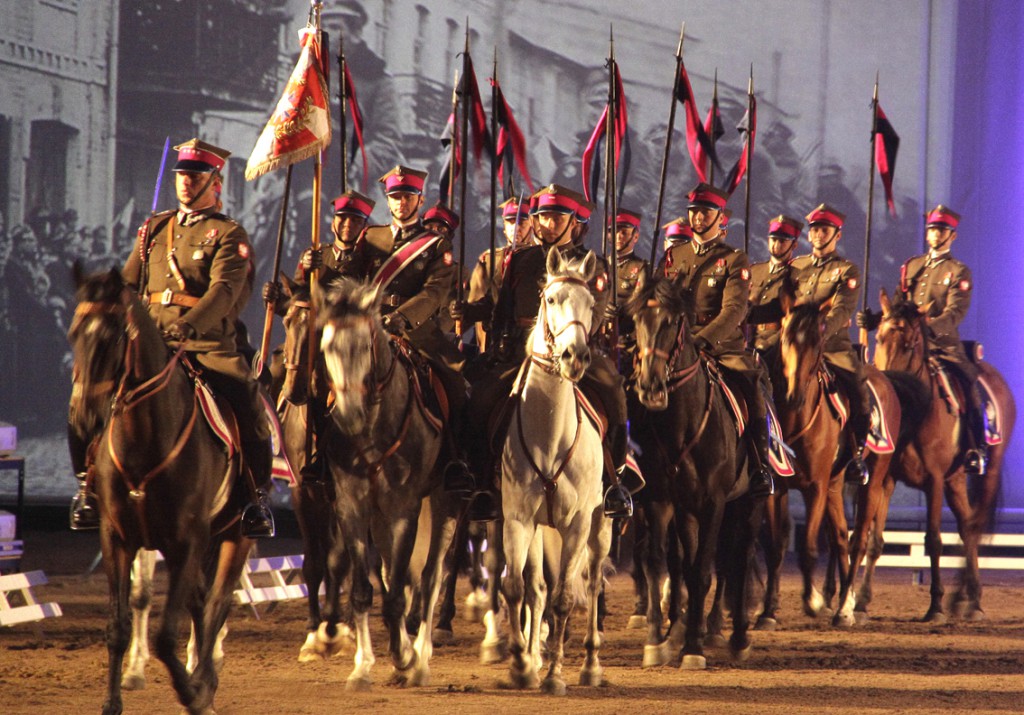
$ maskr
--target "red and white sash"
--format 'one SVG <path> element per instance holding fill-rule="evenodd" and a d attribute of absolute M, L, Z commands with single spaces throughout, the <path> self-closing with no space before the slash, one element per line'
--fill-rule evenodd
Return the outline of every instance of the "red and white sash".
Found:
<path fill-rule="evenodd" d="M 442 238 L 435 234 L 428 234 L 408 243 L 400 249 L 391 254 L 379 269 L 373 279 L 371 284 L 383 289 L 407 266 Z"/>

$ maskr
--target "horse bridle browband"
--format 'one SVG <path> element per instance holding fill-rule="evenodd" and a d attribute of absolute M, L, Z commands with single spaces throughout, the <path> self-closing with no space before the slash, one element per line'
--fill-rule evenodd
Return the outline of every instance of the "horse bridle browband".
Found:
<path fill-rule="evenodd" d="M 558 276 L 549 279 L 542 289 L 541 294 L 542 298 L 540 309 L 542 314 L 540 322 L 543 327 L 543 335 L 545 344 L 548 348 L 548 353 L 543 354 L 532 352 L 531 359 L 540 367 L 553 374 L 558 371 L 554 361 L 554 342 L 560 335 L 572 327 L 577 326 L 581 329 L 586 339 L 587 344 L 589 344 L 589 328 L 580 320 L 572 320 L 564 325 L 556 332 L 552 332 L 547 321 L 546 301 L 542 299 L 548 288 L 559 283 L 570 283 L 583 286 L 589 290 L 589 284 L 584 280 L 576 276 Z"/>

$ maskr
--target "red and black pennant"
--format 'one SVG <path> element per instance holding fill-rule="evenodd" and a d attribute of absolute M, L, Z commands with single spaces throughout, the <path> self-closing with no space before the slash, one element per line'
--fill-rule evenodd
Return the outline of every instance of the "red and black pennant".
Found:
<path fill-rule="evenodd" d="M 874 126 L 875 142 L 875 161 L 882 179 L 886 196 L 886 201 L 892 216 L 896 217 L 896 212 L 892 185 L 895 166 L 900 139 L 881 107 L 876 101 L 876 110 Z"/>

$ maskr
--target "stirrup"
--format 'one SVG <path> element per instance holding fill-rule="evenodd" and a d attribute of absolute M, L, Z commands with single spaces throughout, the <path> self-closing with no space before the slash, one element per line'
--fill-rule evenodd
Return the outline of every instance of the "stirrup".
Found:
<path fill-rule="evenodd" d="M 276 536 L 276 528 L 273 515 L 267 503 L 267 497 L 265 492 L 258 490 L 256 501 L 247 505 L 242 513 L 240 525 L 242 536 L 248 538 L 270 538 Z"/>
<path fill-rule="evenodd" d="M 870 478 L 870 473 L 862 455 L 862 449 L 858 449 L 855 454 L 846 467 L 844 473 L 844 481 L 862 486 L 866 486 Z"/>
<path fill-rule="evenodd" d="M 85 474 L 75 474 L 79 482 L 77 491 L 71 502 L 69 513 L 69 528 L 74 531 L 91 530 L 99 529 L 100 523 L 97 497 L 87 489 Z"/>
<path fill-rule="evenodd" d="M 970 474 L 976 476 L 984 476 L 986 473 L 988 460 L 985 448 L 971 448 L 965 454 L 964 462 L 965 470 Z"/>
<path fill-rule="evenodd" d="M 608 518 L 630 518 L 633 514 L 633 501 L 629 491 L 624 488 L 621 484 L 614 484 L 609 486 L 604 495 L 603 504 L 604 515 Z"/>
<path fill-rule="evenodd" d="M 466 497 L 471 496 L 476 490 L 476 482 L 466 462 L 462 460 L 456 459 L 449 462 L 444 468 L 442 476 L 443 488 L 445 492 L 461 494 Z"/>
<path fill-rule="evenodd" d="M 767 497 L 775 494 L 775 486 L 774 479 L 771 472 L 763 467 L 758 467 L 750 476 L 748 492 L 752 497 Z"/>
<path fill-rule="evenodd" d="M 496 502 L 495 497 L 493 492 L 489 490 L 483 490 L 472 493 L 469 503 L 466 510 L 466 516 L 469 521 L 482 523 L 496 521 L 501 518 L 501 513 L 500 504 Z"/>

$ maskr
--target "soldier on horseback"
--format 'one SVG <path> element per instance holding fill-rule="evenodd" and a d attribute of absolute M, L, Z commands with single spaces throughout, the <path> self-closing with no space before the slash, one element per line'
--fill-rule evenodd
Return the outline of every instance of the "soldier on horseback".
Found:
<path fill-rule="evenodd" d="M 823 352 L 824 358 L 849 400 L 850 406 L 849 424 L 853 442 L 853 455 L 845 471 L 845 481 L 866 485 L 870 474 L 862 456 L 870 425 L 870 399 L 865 381 L 862 361 L 853 346 L 849 334 L 849 328 L 860 289 L 860 275 L 857 266 L 837 253 L 836 246 L 841 237 L 845 215 L 825 204 L 821 204 L 806 216 L 813 253 L 793 259 L 792 269 L 797 285 L 797 299 L 802 302 L 831 303 L 825 318 Z"/>
<path fill-rule="evenodd" d="M 804 224 L 797 219 L 780 214 L 769 222 L 768 241 L 769 261 L 753 264 L 750 269 L 750 309 L 746 321 L 753 326 L 752 347 L 768 360 L 773 360 L 780 341 L 780 313 L 778 298 L 783 285 L 792 280 L 793 253 Z"/>
<path fill-rule="evenodd" d="M 566 260 L 583 258 L 588 253 L 582 242 L 593 206 L 576 192 L 553 183 L 531 196 L 531 222 L 539 243 L 513 252 L 504 275 L 496 304 L 486 296 L 474 303 L 452 305 L 452 314 L 470 321 L 490 319 L 489 332 L 495 342 L 487 347 L 494 364 L 491 370 L 473 382 L 473 392 L 468 411 L 467 436 L 473 446 L 471 453 L 481 455 L 480 473 L 485 477 L 476 486 L 481 492 L 471 505 L 471 517 L 484 521 L 491 511 L 497 516 L 490 478 L 496 463 L 486 431 L 492 408 L 510 395 L 514 378 L 527 353 L 527 339 L 538 312 L 541 286 L 545 277 L 547 252 L 554 246 Z M 628 445 L 625 395 L 622 378 L 609 357 L 591 350 L 592 361 L 580 383 L 582 389 L 601 403 L 608 419 L 608 441 L 613 474 L 604 473 L 608 483 L 604 500 L 605 515 L 623 518 L 632 514 L 632 498 L 618 477 L 625 476 Z M 590 286 L 595 299 L 594 316 L 602 316 L 610 298 L 606 267 L 600 262 Z M 446 487 L 454 490 L 465 489 L 468 485 L 446 481 Z M 600 320 L 593 322 L 592 332 L 600 328 Z"/>
<path fill-rule="evenodd" d="M 766 399 L 770 399 L 758 385 L 764 383 L 763 369 L 744 348 L 742 325 L 747 313 L 750 282 L 750 270 L 746 254 L 725 244 L 718 229 L 729 194 L 708 184 L 700 183 L 689 194 L 688 221 L 693 233 L 693 240 L 668 247 L 655 273 L 680 281 L 682 286 L 693 293 L 697 312 L 691 327 L 698 350 L 714 358 L 719 365 L 736 378 L 730 381 L 742 390 L 750 413 L 748 425 L 753 443 L 750 451 L 757 468 L 751 473 L 750 488 L 753 494 L 772 494 L 774 487 L 770 466 Z"/>
<path fill-rule="evenodd" d="M 928 346 L 930 351 L 962 379 L 968 399 L 967 418 L 969 440 L 972 444 L 965 456 L 965 465 L 968 471 L 978 475 L 986 472 L 987 454 L 983 406 L 977 384 L 978 368 L 968 357 L 959 336 L 958 327 L 969 308 L 973 283 L 970 269 L 950 254 L 951 245 L 956 238 L 960 215 L 941 203 L 925 215 L 928 253 L 910 258 L 901 267 L 897 298 L 912 302 L 926 312 Z M 882 315 L 869 309 L 856 314 L 857 326 L 870 330 L 877 328 Z"/>
<path fill-rule="evenodd" d="M 140 227 L 137 242 L 121 271 L 127 284 L 138 291 L 172 350 L 182 346 L 198 364 L 201 378 L 231 403 L 237 421 L 244 466 L 244 481 L 253 498 L 243 511 L 241 525 L 244 537 L 269 537 L 275 534 L 274 520 L 266 501 L 271 478 L 270 432 L 258 386 L 236 343 L 236 322 L 250 294 L 253 269 L 252 247 L 245 229 L 219 210 L 223 167 L 230 152 L 196 139 L 177 146 L 178 160 L 174 167 L 178 209 L 155 214 Z M 84 483 L 72 507 L 72 528 L 87 528 L 97 525 L 96 511 L 84 489 Z M 89 435 L 70 439 L 73 464 L 77 472 L 84 471 Z"/>
<path fill-rule="evenodd" d="M 639 229 L 642 216 L 637 212 L 620 208 L 616 216 L 611 231 L 616 244 L 617 270 L 616 300 L 615 306 L 609 305 L 605 317 L 609 323 L 617 318 L 618 349 L 627 352 L 627 359 L 620 361 L 620 370 L 624 370 L 627 374 L 632 371 L 632 356 L 635 350 L 635 327 L 631 318 L 623 308 L 633 293 L 641 273 L 649 272 L 649 263 L 633 252 L 639 238 Z"/>

